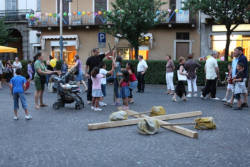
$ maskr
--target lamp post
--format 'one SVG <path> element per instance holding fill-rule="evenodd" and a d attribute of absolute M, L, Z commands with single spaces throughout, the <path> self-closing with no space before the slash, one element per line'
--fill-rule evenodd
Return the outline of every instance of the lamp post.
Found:
<path fill-rule="evenodd" d="M 63 0 L 60 0 L 60 43 L 59 41 L 60 45 L 60 60 L 63 60 Z"/>

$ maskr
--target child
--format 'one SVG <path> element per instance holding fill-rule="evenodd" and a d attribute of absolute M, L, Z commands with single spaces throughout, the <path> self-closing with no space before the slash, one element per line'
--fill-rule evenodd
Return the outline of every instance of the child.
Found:
<path fill-rule="evenodd" d="M 19 98 L 20 98 L 22 105 L 23 108 L 25 112 L 25 119 L 28 120 L 32 119 L 32 118 L 27 109 L 27 105 L 26 100 L 24 93 L 26 80 L 22 75 L 21 77 L 21 69 L 17 69 L 16 72 L 16 76 L 13 77 L 10 81 L 10 89 L 13 96 L 14 104 L 14 115 L 13 119 L 15 120 L 19 120 L 18 119 L 17 111 L 19 107 Z"/>
<path fill-rule="evenodd" d="M 106 68 L 106 64 L 103 62 L 101 62 L 99 66 L 100 68 L 99 74 L 102 74 L 104 76 L 101 80 L 101 87 L 102 93 L 105 98 L 106 94 L 106 81 L 107 83 L 106 79 L 106 75 L 108 74 L 112 74 L 113 70 L 113 66 L 112 69 L 109 71 L 107 71 Z M 103 96 L 100 100 L 99 105 L 102 106 L 106 106 L 107 104 L 103 102 Z"/>
<path fill-rule="evenodd" d="M 138 82 L 135 74 L 135 70 L 132 64 L 131 63 L 127 63 L 126 65 L 126 69 L 129 73 L 129 89 L 130 93 L 128 101 L 130 102 L 128 103 L 132 103 L 130 104 L 134 103 L 133 97 L 133 93 L 132 95 L 134 89 L 137 88 Z"/>
<path fill-rule="evenodd" d="M 244 80 L 243 82 L 244 74 L 244 64 L 240 63 L 238 63 L 237 66 L 237 71 L 238 71 L 235 78 L 233 79 L 233 83 L 235 83 L 234 97 L 238 100 L 237 105 L 237 107 L 233 109 L 235 110 L 241 110 L 242 108 L 241 98 L 240 95 L 246 92 L 246 86 Z"/>
<path fill-rule="evenodd" d="M 92 88 L 92 104 L 91 109 L 95 111 L 102 111 L 101 107 L 100 109 L 99 106 L 99 101 L 102 96 L 103 98 L 103 94 L 101 88 L 101 80 L 104 76 L 101 74 L 99 74 L 99 69 L 100 68 L 96 67 L 91 71 Z"/>
<path fill-rule="evenodd" d="M 129 72 L 127 71 L 122 71 L 122 79 L 120 81 L 120 93 L 121 97 L 123 100 L 123 105 L 125 105 L 121 108 L 124 110 L 128 110 L 129 109 L 128 106 L 128 98 L 130 94 L 129 89 Z"/>
<path fill-rule="evenodd" d="M 228 70 L 227 77 L 226 78 L 228 83 L 227 88 L 226 94 L 224 98 L 223 97 L 222 101 L 227 102 L 229 102 L 227 99 L 230 92 L 230 90 L 233 94 L 233 88 L 234 88 L 232 76 L 232 68 L 231 64 L 228 64 Z"/>
<path fill-rule="evenodd" d="M 177 68 L 179 72 L 179 75 L 181 76 L 178 76 L 178 82 L 176 87 L 174 96 L 173 97 L 172 99 L 175 103 L 177 101 L 176 98 L 177 94 L 181 99 L 182 97 L 183 101 L 186 101 L 186 96 L 185 83 L 186 79 L 179 78 L 180 77 L 183 76 L 181 77 L 186 78 L 185 76 L 189 75 L 185 72 L 184 66 L 185 60 L 185 58 L 184 57 L 180 57 L 179 60 L 179 67 Z"/>
<path fill-rule="evenodd" d="M 31 81 L 33 77 L 33 72 L 34 74 L 32 67 L 32 63 L 33 62 L 29 61 L 27 67 L 28 76 L 29 76 L 28 80 Z"/>

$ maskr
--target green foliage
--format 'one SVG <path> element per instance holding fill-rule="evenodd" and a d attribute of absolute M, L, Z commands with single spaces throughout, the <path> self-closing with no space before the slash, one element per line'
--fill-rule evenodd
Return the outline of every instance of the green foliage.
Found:
<path fill-rule="evenodd" d="M 15 38 L 10 37 L 11 29 L 10 31 L 11 25 L 7 25 L 4 23 L 4 19 L 0 19 L 0 45 L 7 45 L 9 41 L 10 42 L 14 41 L 17 39 Z"/>
<path fill-rule="evenodd" d="M 140 44 L 139 39 L 143 34 L 147 33 L 149 29 L 156 25 L 160 23 L 167 13 L 166 11 L 160 11 L 160 7 L 165 4 L 159 0 L 150 0 L 152 1 L 146 0 L 116 0 L 115 3 L 111 3 L 112 7 L 111 11 L 106 12 L 105 17 L 107 19 L 107 23 L 112 25 L 111 27 L 107 26 L 107 25 L 103 27 L 106 32 L 116 37 L 121 38 L 127 39 L 133 48 L 134 46 L 136 53 L 137 51 Z"/>
<path fill-rule="evenodd" d="M 145 76 L 145 82 L 148 84 L 166 84 L 165 74 L 166 70 L 166 61 L 156 60 L 148 60 L 147 63 L 149 68 L 148 69 Z M 205 83 L 205 76 L 204 69 L 205 61 L 201 61 L 203 62 L 198 62 L 202 65 L 201 66 L 197 71 L 197 84 L 200 85 L 204 85 Z M 220 80 L 223 81 L 225 80 L 225 72 L 228 72 L 227 65 L 232 62 L 224 62 L 220 61 L 222 62 L 218 62 L 220 73 Z M 126 63 L 129 62 L 133 64 L 136 71 L 136 68 L 138 63 L 139 62 L 135 60 L 131 60 L 129 61 L 123 61 L 122 63 L 122 67 L 125 68 Z M 111 69 L 111 61 L 107 60 L 105 61 L 108 70 Z M 177 75 L 175 70 L 174 79 L 175 84 L 177 81 Z M 176 61 L 175 64 L 176 68 L 178 65 L 178 64 Z M 250 62 L 248 62 L 248 67 L 250 67 Z"/>
<path fill-rule="evenodd" d="M 184 4 L 184 10 L 188 9 L 192 12 L 195 12 L 200 11 L 207 15 L 208 15 L 218 24 L 225 25 L 227 30 L 227 40 L 225 48 L 225 59 L 228 60 L 229 49 L 230 43 L 230 36 L 234 30 L 239 26 L 237 25 L 244 23 L 248 23 L 250 20 L 250 0 L 187 0 Z"/>

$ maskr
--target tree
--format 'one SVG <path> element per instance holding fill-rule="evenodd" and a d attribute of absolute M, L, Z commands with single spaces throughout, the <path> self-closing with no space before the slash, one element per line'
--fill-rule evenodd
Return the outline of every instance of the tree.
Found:
<path fill-rule="evenodd" d="M 14 41 L 17 39 L 12 37 L 10 35 L 12 31 L 11 29 L 11 25 L 7 25 L 4 23 L 4 19 L 0 19 L 0 45 L 7 45 L 9 41 L 10 42 Z"/>
<path fill-rule="evenodd" d="M 230 37 L 233 31 L 237 28 L 239 24 L 246 23 L 250 20 L 250 0 L 187 0 L 184 4 L 184 10 L 188 9 L 193 12 L 195 12 L 200 11 L 209 16 L 213 19 L 215 23 L 223 25 L 225 25 L 227 32 L 226 31 L 227 40 L 226 38 L 225 54 L 225 58 L 226 62 L 228 60 L 230 41 Z"/>
<path fill-rule="evenodd" d="M 105 17 L 107 21 L 107 25 L 104 28 L 105 31 L 115 37 L 119 38 L 127 39 L 130 44 L 135 50 L 135 57 L 138 58 L 138 54 L 140 43 L 140 38 L 146 33 L 154 26 L 160 23 L 167 13 L 166 11 L 160 11 L 160 7 L 165 4 L 159 0 L 116 0 L 115 3 L 111 3 L 112 7 L 112 10 L 105 13 Z"/>

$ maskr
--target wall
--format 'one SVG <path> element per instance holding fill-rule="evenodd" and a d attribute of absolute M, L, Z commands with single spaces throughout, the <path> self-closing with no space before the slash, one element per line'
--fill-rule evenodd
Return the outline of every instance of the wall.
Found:
<path fill-rule="evenodd" d="M 31 9 L 35 11 L 37 11 L 37 0 L 18 0 L 18 9 L 21 10 L 27 9 Z"/>

